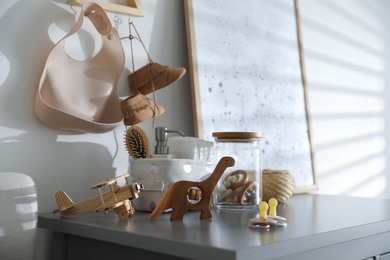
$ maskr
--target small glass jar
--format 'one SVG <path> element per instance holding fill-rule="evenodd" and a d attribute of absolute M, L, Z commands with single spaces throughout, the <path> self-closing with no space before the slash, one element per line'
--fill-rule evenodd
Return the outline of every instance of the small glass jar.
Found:
<path fill-rule="evenodd" d="M 235 166 L 227 168 L 216 186 L 213 195 L 213 203 L 218 209 L 237 210 L 250 210 L 257 209 L 262 197 L 262 181 L 260 140 L 264 137 L 262 133 L 250 132 L 215 132 L 213 135 L 216 145 L 214 152 L 216 164 L 223 156 L 229 156 L 235 159 Z"/>

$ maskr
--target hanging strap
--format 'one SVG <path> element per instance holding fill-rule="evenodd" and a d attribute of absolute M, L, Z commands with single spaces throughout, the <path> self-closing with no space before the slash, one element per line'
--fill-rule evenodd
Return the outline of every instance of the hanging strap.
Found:
<path fill-rule="evenodd" d="M 131 20 L 129 23 L 129 36 L 131 47 L 132 56 L 132 60 L 133 72 L 134 70 L 134 65 L 133 50 L 132 41 L 134 38 L 138 40 L 142 45 L 148 57 L 149 61 L 149 63 L 153 63 L 153 61 L 150 56 L 139 34 L 133 22 Z M 137 35 L 137 37 L 135 37 L 132 33 L 131 27 L 133 27 Z"/>
<path fill-rule="evenodd" d="M 160 110 L 159 109 L 156 103 L 155 90 L 153 78 L 151 72 L 151 65 L 154 63 L 149 54 L 137 30 L 133 22 L 129 20 L 129 36 L 131 52 L 132 62 L 132 66 L 133 74 L 135 71 L 134 59 L 133 46 L 133 41 L 132 41 L 134 38 L 138 40 L 142 45 L 148 57 L 149 61 L 148 68 L 149 76 L 151 81 L 153 93 L 153 100 L 154 104 L 153 113 L 153 121 L 152 128 L 154 128 L 155 121 L 156 115 L 156 110 Z M 138 93 L 138 89 L 134 89 L 135 83 L 131 84 L 133 92 Z M 138 36 L 134 36 L 132 33 L 131 27 L 133 27 L 137 35 Z M 120 39 L 123 39 L 128 37 L 124 37 Z"/>
<path fill-rule="evenodd" d="M 133 39 L 137 39 L 142 45 L 148 57 L 149 61 L 149 65 L 152 65 L 150 64 L 154 63 L 149 54 L 138 32 L 133 22 L 129 20 L 129 36 L 127 37 L 123 37 L 120 39 L 124 39 L 129 38 L 130 42 L 131 58 L 132 64 L 132 68 L 133 74 L 135 71 L 134 53 L 133 50 Z M 131 27 L 133 27 L 137 35 L 137 36 L 132 35 L 132 31 Z M 135 88 L 131 89 L 136 93 L 138 92 L 138 89 L 133 89 Z M 153 89 L 154 89 L 153 79 L 151 78 Z M 135 84 L 131 84 L 132 88 Z"/>
<path fill-rule="evenodd" d="M 77 32 L 81 27 L 83 23 L 83 17 L 86 16 L 91 20 L 96 29 L 101 35 L 106 36 L 110 35 L 112 31 L 112 26 L 110 21 L 107 15 L 100 5 L 97 4 L 92 2 L 88 2 L 83 5 L 78 19 L 76 23 L 73 27 L 60 41 L 61 41 L 66 38 Z"/>

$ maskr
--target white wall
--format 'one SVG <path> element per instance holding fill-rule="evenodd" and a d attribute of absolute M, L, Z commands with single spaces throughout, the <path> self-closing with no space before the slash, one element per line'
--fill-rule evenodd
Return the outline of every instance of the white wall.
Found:
<path fill-rule="evenodd" d="M 18 172 L 27 174 L 34 179 L 38 193 L 39 212 L 51 212 L 56 206 L 54 195 L 57 190 L 64 190 L 76 202 L 95 194 L 88 187 L 109 178 L 129 172 L 128 156 L 123 144 L 124 125 L 115 130 L 104 134 L 72 134 L 47 128 L 38 121 L 33 110 L 33 102 L 46 57 L 56 42 L 70 30 L 78 16 L 65 4 L 66 0 L 57 1 L 37 0 L 0 0 L 0 159 L 0 172 Z M 159 1 L 149 0 L 142 2 L 146 15 L 144 18 L 132 18 L 153 60 L 161 64 L 188 68 L 183 1 Z M 194 135 L 189 73 L 185 77 L 173 84 L 156 92 L 157 103 L 166 109 L 166 113 L 156 119 L 155 125 L 180 129 L 189 135 Z M 124 39 L 123 44 L 126 54 L 126 67 L 122 75 L 118 89 L 121 97 L 125 98 L 129 94 L 127 79 L 131 65 L 129 41 Z M 46 259 L 51 234 L 39 229 L 39 236 L 44 242 L 38 245 L 38 259 Z M 114 15 L 109 13 L 113 25 L 117 27 L 120 36 L 128 36 L 128 16 L 120 15 L 122 22 L 116 25 L 113 21 Z M 148 60 L 139 43 L 135 55 L 136 68 L 143 66 Z M 152 129 L 152 120 L 138 125 L 146 131 L 153 146 L 154 144 L 154 133 Z M 80 8 L 74 8 L 78 13 Z"/>
<path fill-rule="evenodd" d="M 385 16 L 390 4 L 384 0 L 367 1 L 361 0 L 338 1 L 300 0 L 306 65 L 316 158 L 320 184 L 320 192 L 327 193 L 390 198 L 388 168 L 386 162 L 390 155 L 386 142 L 390 136 L 386 133 L 390 112 L 386 104 L 389 97 L 385 86 L 389 80 L 388 52 L 390 22 Z M 75 202 L 95 194 L 88 189 L 91 185 L 128 171 L 128 158 L 122 140 L 125 127 L 121 126 L 114 131 L 103 134 L 71 134 L 47 128 L 38 121 L 33 112 L 33 101 L 45 60 L 54 44 L 73 26 L 76 17 L 70 8 L 63 4 L 66 0 L 49 1 L 45 0 L 0 0 L 0 172 L 18 172 L 27 174 L 34 179 L 38 193 L 39 212 L 49 212 L 56 208 L 54 193 L 59 190 L 65 190 Z M 167 1 L 145 0 L 141 1 L 146 13 L 146 17 L 133 19 L 153 59 L 163 65 L 188 67 L 183 1 Z M 156 119 L 156 125 L 180 129 L 190 135 L 194 135 L 189 73 L 181 80 L 157 92 L 157 103 L 165 107 L 167 113 Z M 131 67 L 128 41 L 123 41 L 127 59 L 126 66 L 118 87 L 121 98 L 128 95 L 126 78 Z M 50 233 L 39 229 L 38 259 L 46 259 L 50 245 Z M 116 26 L 121 36 L 128 35 L 127 16 L 120 15 L 122 22 Z M 146 56 L 139 45 L 136 51 L 136 68 L 146 64 Z M 154 137 L 151 120 L 139 125 L 146 131 L 153 144 Z M 109 14 L 111 20 L 115 15 Z"/>
<path fill-rule="evenodd" d="M 320 193 L 372 197 L 383 197 L 390 198 L 390 175 L 388 161 L 390 156 L 389 143 L 389 127 L 390 113 L 388 102 L 390 98 L 388 89 L 390 70 L 389 64 L 390 60 L 389 51 L 390 42 L 389 31 L 390 21 L 387 14 L 390 9 L 390 2 L 379 0 L 372 1 L 356 0 L 337 1 L 333 0 L 300 0 L 300 9 L 302 24 L 303 42 L 309 91 L 310 110 L 312 118 L 313 133 L 320 189 Z"/>

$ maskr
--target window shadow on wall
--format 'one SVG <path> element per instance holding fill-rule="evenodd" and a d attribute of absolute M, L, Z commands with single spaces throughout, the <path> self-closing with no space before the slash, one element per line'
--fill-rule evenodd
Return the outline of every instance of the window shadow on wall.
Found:
<path fill-rule="evenodd" d="M 370 197 L 377 197 L 386 196 L 385 191 L 389 184 L 388 179 L 386 157 L 388 153 L 386 131 L 387 116 L 386 99 L 386 68 L 387 44 L 385 35 L 388 22 L 384 12 L 384 6 L 377 6 L 378 2 L 351 2 L 347 3 L 334 1 L 300 1 L 304 52 L 314 139 L 320 188 L 320 192 L 332 194 L 339 194 Z"/>

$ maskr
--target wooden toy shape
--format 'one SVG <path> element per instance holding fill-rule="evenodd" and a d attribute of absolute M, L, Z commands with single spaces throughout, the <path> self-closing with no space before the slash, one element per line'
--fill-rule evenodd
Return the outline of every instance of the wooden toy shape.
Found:
<path fill-rule="evenodd" d="M 134 183 L 129 184 L 127 177 L 131 174 L 124 174 L 124 175 L 102 182 L 91 187 L 91 189 L 97 189 L 99 195 L 75 204 L 64 191 L 58 191 L 55 195 L 58 207 L 52 212 L 55 213 L 59 212 L 61 216 L 65 216 L 79 214 L 96 211 L 97 212 L 105 212 L 107 215 L 107 210 L 113 209 L 118 215 L 120 219 L 125 219 L 134 213 L 134 208 L 132 208 L 130 201 L 139 197 L 139 192 L 144 189 L 142 184 Z M 110 186 L 110 190 L 102 195 L 100 188 L 104 186 Z M 116 182 L 124 177 L 127 184 L 121 187 Z"/>
<path fill-rule="evenodd" d="M 172 208 L 171 220 L 182 220 L 185 213 L 189 210 L 201 210 L 200 219 L 207 219 L 212 217 L 210 210 L 210 205 L 211 195 L 216 185 L 226 168 L 233 166 L 235 162 L 233 158 L 229 157 L 223 157 L 219 162 L 211 175 L 205 180 L 200 182 L 186 181 L 179 181 L 172 184 L 166 191 L 153 212 L 149 216 L 150 220 L 156 217 L 166 210 Z M 199 197 L 199 201 L 193 204 L 188 199 L 195 199 Z M 198 189 L 201 193 L 197 192 Z"/>
<path fill-rule="evenodd" d="M 269 211 L 269 216 L 277 216 L 276 212 L 276 208 L 278 204 L 278 202 L 275 198 L 271 198 L 268 203 L 270 208 Z"/>

